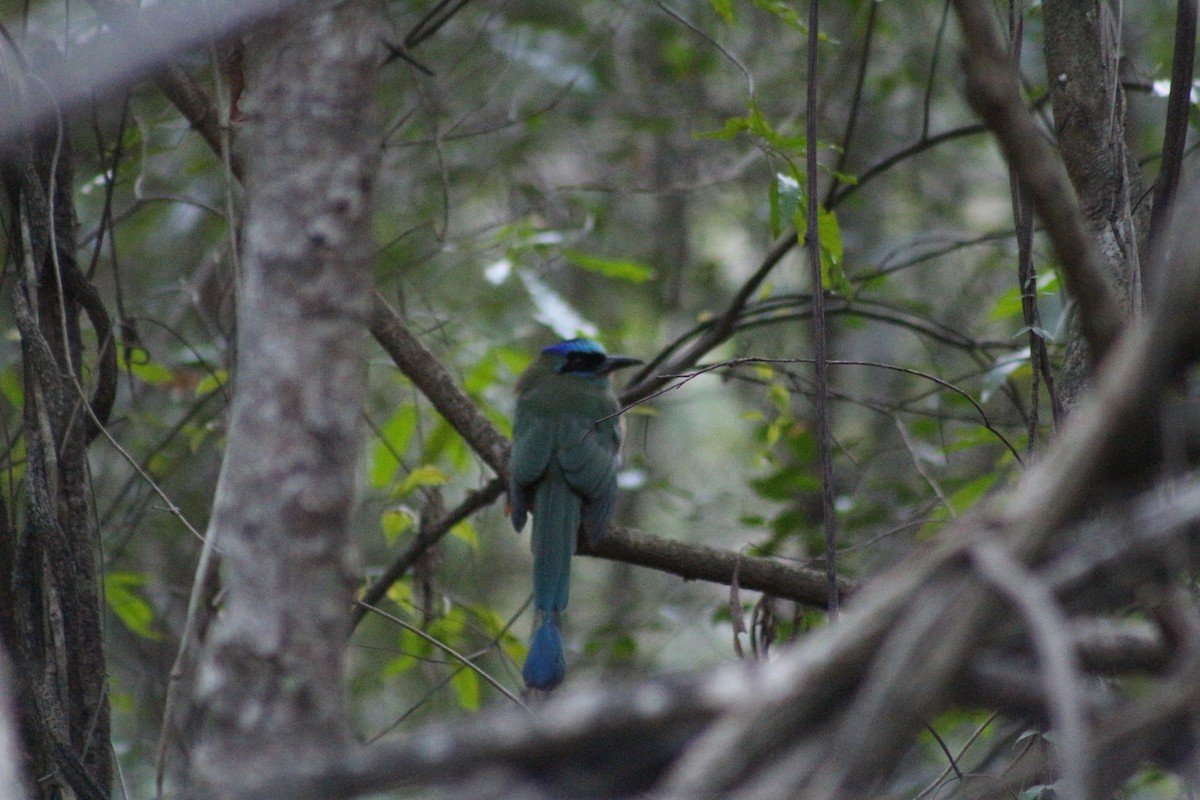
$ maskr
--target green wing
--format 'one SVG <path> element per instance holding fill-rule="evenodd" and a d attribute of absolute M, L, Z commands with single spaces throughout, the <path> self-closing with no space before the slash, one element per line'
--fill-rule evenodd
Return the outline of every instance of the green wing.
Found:
<path fill-rule="evenodd" d="M 616 478 L 620 440 L 617 422 L 614 418 L 595 423 L 593 418 L 571 417 L 564 419 L 559 438 L 558 461 L 563 471 L 567 484 L 583 498 L 582 522 L 590 543 L 595 546 L 603 539 L 613 512 L 617 491 Z"/>

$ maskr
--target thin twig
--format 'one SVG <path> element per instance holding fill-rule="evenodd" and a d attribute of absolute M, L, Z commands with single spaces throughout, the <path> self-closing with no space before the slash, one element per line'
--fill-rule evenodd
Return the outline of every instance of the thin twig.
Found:
<path fill-rule="evenodd" d="M 473 671 L 490 685 L 514 703 L 527 711 L 528 707 L 518 697 L 513 694 L 488 673 L 477 665 L 469 658 L 448 645 L 415 626 L 379 608 L 361 601 L 356 601 L 356 605 L 375 613 L 423 639 L 430 644 L 440 649 Z"/>
<path fill-rule="evenodd" d="M 910 368 L 873 361 L 835 359 L 827 361 L 830 366 L 865 366 L 909 374 L 926 379 L 954 392 L 968 401 L 979 415 L 982 426 L 1003 443 L 1019 464 L 1023 464 L 1020 454 L 1012 444 L 993 425 L 981 405 L 966 391 L 936 376 Z M 640 404 L 679 388 L 696 378 L 719 369 L 754 363 L 774 364 L 789 363 L 812 363 L 812 359 L 801 358 L 781 359 L 754 357 L 742 357 L 705 366 L 687 374 L 662 374 L 656 377 L 663 379 L 679 379 L 677 383 L 669 385 L 644 397 L 632 400 L 607 419 L 621 415 Z"/>
<path fill-rule="evenodd" d="M 824 203 L 825 208 L 830 207 L 849 158 L 849 154 L 862 105 L 862 97 L 872 41 L 873 42 L 879 2 L 869 2 L 868 7 L 868 14 L 862 42 L 862 49 L 859 59 L 854 91 L 850 103 L 850 109 L 839 149 L 838 160 L 832 172 L 834 178 L 825 194 Z"/>
<path fill-rule="evenodd" d="M 468 516 L 494 502 L 504 491 L 506 484 L 504 480 L 496 478 L 483 487 L 471 493 L 454 509 L 448 512 L 440 519 L 421 531 L 413 541 L 384 571 L 363 594 L 361 600 L 352 611 L 352 627 L 357 626 L 364 616 L 364 609 L 382 599 L 393 584 L 405 575 L 428 549 Z"/>
<path fill-rule="evenodd" d="M 839 609 L 837 562 L 837 525 L 832 457 L 833 448 L 829 406 L 827 326 L 825 311 L 825 294 L 823 285 L 817 192 L 818 163 L 817 130 L 817 55 L 819 40 L 819 0 L 809 0 L 806 99 L 806 231 L 805 240 L 810 272 L 814 355 L 814 398 L 819 467 L 822 490 L 822 527 L 825 543 L 825 564 L 828 596 L 827 607 L 831 619 L 836 619 Z"/>
<path fill-rule="evenodd" d="M 747 67 L 730 51 L 693 23 L 687 19 L 679 12 L 660 0 L 656 0 L 656 5 L 666 13 L 713 46 L 741 71 L 747 82 L 748 93 L 752 101 L 755 96 L 755 85 L 753 75 Z"/>

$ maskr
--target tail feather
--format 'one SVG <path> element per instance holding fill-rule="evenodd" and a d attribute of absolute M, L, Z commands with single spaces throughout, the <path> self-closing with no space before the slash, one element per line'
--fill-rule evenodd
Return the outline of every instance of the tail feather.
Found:
<path fill-rule="evenodd" d="M 522 673 L 527 687 L 544 691 L 552 690 L 564 680 L 566 668 L 560 633 L 553 615 L 545 615 L 533 635 Z"/>
<path fill-rule="evenodd" d="M 564 610 L 568 604 L 571 559 L 575 551 L 581 515 L 581 498 L 571 490 L 558 466 L 553 464 L 537 487 L 533 505 L 534 515 L 531 541 L 534 559 L 534 603 L 536 610 L 548 617 Z"/>
<path fill-rule="evenodd" d="M 582 499 L 570 489 L 559 465 L 552 463 L 536 488 L 533 500 L 533 527 L 531 541 L 534 559 L 534 605 L 538 621 L 523 670 L 526 686 L 547 692 L 559 685 L 565 677 L 565 660 L 557 619 L 568 603 L 571 560 L 575 551 L 582 510 Z"/>

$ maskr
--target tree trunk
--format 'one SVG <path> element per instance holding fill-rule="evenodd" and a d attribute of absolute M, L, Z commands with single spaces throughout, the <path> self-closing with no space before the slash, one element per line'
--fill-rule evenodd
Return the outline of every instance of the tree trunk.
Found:
<path fill-rule="evenodd" d="M 1130 197 L 1136 197 L 1140 181 L 1136 164 L 1130 164 L 1125 143 L 1125 100 L 1118 73 L 1119 29 L 1106 0 L 1047 0 L 1044 6 L 1045 56 L 1050 96 L 1061 154 L 1088 227 L 1109 270 L 1109 278 L 1127 315 L 1141 302 L 1139 249 L 1146 225 L 1136 225 Z M 1073 406 L 1089 374 L 1087 353 L 1076 325 L 1072 323 L 1060 387 L 1066 407 Z"/>
<path fill-rule="evenodd" d="M 343 753 L 349 741 L 344 657 L 357 552 L 348 527 L 355 491 L 359 425 L 365 380 L 365 337 L 372 274 L 371 203 L 379 150 L 374 94 L 380 37 L 375 6 L 364 2 L 323 2 L 287 16 L 256 34 L 246 45 L 248 94 L 241 105 L 249 120 L 244 141 L 246 204 L 238 303 L 239 359 L 229 438 L 208 534 L 222 554 L 226 581 L 224 607 L 201 653 L 194 696 L 201 716 L 190 765 L 195 797 L 229 797 L 254 776 L 296 765 L 314 769 Z"/>

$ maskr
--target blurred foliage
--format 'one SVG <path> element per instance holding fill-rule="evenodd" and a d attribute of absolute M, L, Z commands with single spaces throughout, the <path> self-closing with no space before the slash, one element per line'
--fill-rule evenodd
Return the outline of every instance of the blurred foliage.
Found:
<path fill-rule="evenodd" d="M 868 42 L 869 0 L 824 3 L 819 62 L 821 198 L 804 195 L 804 6 L 775 0 L 675 0 L 671 3 L 518 0 L 468 4 L 413 53 L 432 77 L 398 60 L 384 68 L 380 100 L 386 122 L 375 225 L 377 285 L 506 434 L 515 378 L 542 345 L 578 333 L 597 335 L 613 350 L 648 358 L 723 310 L 778 236 L 803 225 L 808 202 L 818 202 L 824 285 L 841 302 L 828 319 L 831 366 L 841 571 L 867 576 L 1017 475 L 1022 457 L 1052 433 L 1047 403 L 1030 426 L 1032 373 L 1021 310 L 1006 170 L 989 138 L 964 127 L 975 122 L 958 89 L 955 26 L 943 26 L 943 3 L 878 3 Z M 122 387 L 110 432 L 195 526 L 204 528 L 222 454 L 228 398 L 237 385 L 230 209 L 237 213 L 240 189 L 183 119 L 149 85 L 104 99 L 72 121 L 81 258 L 122 326 Z M 808 363 L 736 366 L 699 377 L 629 416 L 620 522 L 660 535 L 819 565 L 824 549 Z M 148 775 L 166 683 L 199 547 L 120 453 L 100 441 L 92 453 L 96 512 L 102 528 L 120 752 L 135 777 Z M 578 560 L 567 627 L 571 680 L 704 666 L 735 658 L 727 590 L 591 560 Z M 529 554 L 496 507 L 461 525 L 388 593 L 388 609 L 463 654 L 509 687 L 517 687 L 528 626 Z M 372 354 L 358 521 L 365 587 L 412 539 L 424 510 L 450 506 L 490 474 L 384 355 Z M 352 642 L 356 728 L 364 738 L 425 718 L 467 713 L 504 700 L 474 673 L 410 632 L 368 614 Z M 708 357 L 810 358 L 807 263 L 794 249 L 748 302 L 735 338 Z M 1173 4 L 1147 1 L 1123 16 L 1125 57 L 1145 85 L 1169 77 Z M 2 486 L 8 508 L 19 515 L 22 473 L 20 354 L 11 317 L 5 316 L 0 425 L 5 437 Z M 100 32 L 87 7 L 45 1 L 3 5 L 8 31 L 72 48 Z M 1060 357 L 1066 304 L 1046 242 L 1034 239 L 1044 336 Z M 1131 89 L 1129 139 L 1153 165 L 1165 98 Z M 1023 73 L 1031 98 L 1044 94 L 1039 5 L 1027 10 Z M 393 0 L 386 7 L 398 41 L 423 17 L 428 3 Z M 810 609 L 778 610 L 781 639 L 821 623 Z M 983 719 L 967 712 L 936 724 L 945 737 L 964 739 Z M 1147 773 L 1131 796 L 1161 796 L 1171 781 Z M 218 79 L 199 55 L 185 65 L 210 88 Z M 939 747 L 924 746 L 926 762 L 945 766 Z M 861 95 L 854 89 L 865 56 Z"/>

